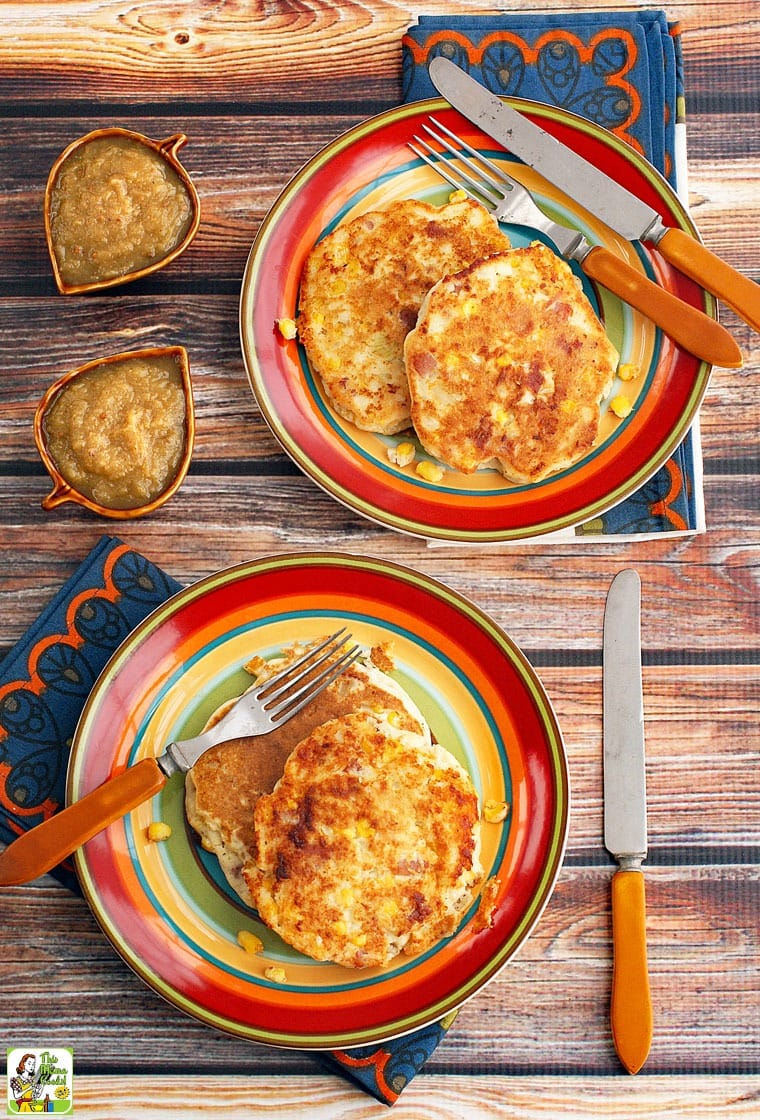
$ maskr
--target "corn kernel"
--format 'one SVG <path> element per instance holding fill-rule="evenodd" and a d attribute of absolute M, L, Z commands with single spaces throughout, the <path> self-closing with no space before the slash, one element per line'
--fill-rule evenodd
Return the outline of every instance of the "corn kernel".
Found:
<path fill-rule="evenodd" d="M 472 317 L 478 306 L 478 302 L 473 298 L 469 298 L 463 302 L 461 310 L 462 315 L 466 318 Z"/>
<path fill-rule="evenodd" d="M 171 836 L 172 832 L 171 826 L 163 822 L 151 822 L 147 830 L 147 837 L 150 842 L 159 842 L 167 840 Z"/>
<path fill-rule="evenodd" d="M 402 718 L 399 712 L 395 710 L 389 710 L 387 716 L 387 721 L 389 725 L 395 728 L 400 728 L 402 725 Z"/>
<path fill-rule="evenodd" d="M 632 412 L 632 406 L 630 400 L 624 394 L 620 394 L 612 399 L 609 406 L 611 411 L 619 418 L 625 418 Z"/>
<path fill-rule="evenodd" d="M 499 424 L 505 424 L 508 418 L 508 414 L 503 407 L 500 406 L 495 409 L 494 416 L 494 421 Z"/>
<path fill-rule="evenodd" d="M 343 906 L 349 906 L 353 903 L 355 896 L 353 889 L 348 887 L 343 887 L 338 895 Z"/>
<path fill-rule="evenodd" d="M 577 407 L 577 403 L 574 399 L 566 398 L 560 402 L 560 408 L 564 413 L 569 414 L 575 411 Z"/>
<path fill-rule="evenodd" d="M 632 363 L 624 363 L 619 366 L 617 371 L 619 378 L 623 381 L 629 381 L 634 379 L 639 373 L 638 367 Z"/>
<path fill-rule="evenodd" d="M 332 293 L 336 295 L 341 295 L 346 293 L 347 289 L 347 284 L 344 277 L 336 277 L 333 282 L 332 289 Z"/>
<path fill-rule="evenodd" d="M 350 939 L 351 943 L 359 947 L 365 947 L 367 940 L 367 933 L 360 933 L 355 935 Z"/>
<path fill-rule="evenodd" d="M 333 931 L 337 934 L 341 936 L 345 935 L 347 931 L 347 926 L 345 921 L 341 919 L 337 919 L 333 924 Z"/>
<path fill-rule="evenodd" d="M 450 203 L 457 203 L 466 200 L 468 196 L 466 191 L 460 188 L 449 194 L 448 201 Z"/>
<path fill-rule="evenodd" d="M 265 659 L 259 655 L 254 655 L 243 667 L 248 674 L 255 677 L 259 675 L 262 670 L 266 667 L 267 663 Z"/>
<path fill-rule="evenodd" d="M 387 448 L 387 456 L 389 460 L 400 467 L 404 467 L 408 465 L 414 460 L 416 452 L 415 446 L 410 442 L 402 442 L 396 446 Z"/>
<path fill-rule="evenodd" d="M 297 335 L 297 327 L 295 321 L 290 318 L 281 318 L 276 320 L 278 330 L 282 337 L 287 340 L 293 340 Z"/>
<path fill-rule="evenodd" d="M 374 834 L 374 830 L 369 821 L 363 818 L 357 822 L 357 833 L 360 838 L 368 838 Z"/>
<path fill-rule="evenodd" d="M 339 834 L 345 838 L 351 840 L 355 839 L 357 834 L 356 829 L 352 826 L 348 826 L 339 830 Z"/>
<path fill-rule="evenodd" d="M 416 464 L 415 469 L 418 475 L 427 481 L 435 483 L 441 481 L 444 475 L 444 470 L 439 465 L 426 460 L 422 460 Z"/>
<path fill-rule="evenodd" d="M 245 929 L 238 931 L 237 940 L 240 946 L 247 952 L 253 955 L 261 953 L 264 947 L 260 938 L 250 930 Z"/>
<path fill-rule="evenodd" d="M 276 966 L 269 966 L 264 971 L 265 978 L 276 983 L 285 983 L 287 978 L 284 968 Z"/>
<path fill-rule="evenodd" d="M 491 799 L 484 801 L 483 812 L 483 816 L 484 820 L 490 823 L 499 823 L 506 818 L 509 808 L 508 803 Z"/>

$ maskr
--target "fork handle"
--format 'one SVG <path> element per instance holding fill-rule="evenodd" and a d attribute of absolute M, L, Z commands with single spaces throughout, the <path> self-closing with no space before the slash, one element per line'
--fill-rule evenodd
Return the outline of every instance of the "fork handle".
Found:
<path fill-rule="evenodd" d="M 0 886 L 19 885 L 33 880 L 47 872 L 100 831 L 145 801 L 163 788 L 167 779 L 154 758 L 146 758 L 105 782 L 88 794 L 16 839 L 0 853 Z"/>
<path fill-rule="evenodd" d="M 604 286 L 647 316 L 676 342 L 694 355 L 714 365 L 730 368 L 741 368 L 742 354 L 733 336 L 715 320 L 660 287 L 606 248 L 597 245 L 579 262 L 584 273 Z"/>

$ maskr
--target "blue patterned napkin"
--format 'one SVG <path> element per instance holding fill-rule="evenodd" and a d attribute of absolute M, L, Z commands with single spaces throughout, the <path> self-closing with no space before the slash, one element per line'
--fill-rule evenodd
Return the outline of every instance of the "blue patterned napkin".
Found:
<path fill-rule="evenodd" d="M 678 130 L 683 128 L 684 104 L 679 26 L 668 22 L 663 11 L 630 11 L 553 14 L 502 13 L 498 15 L 449 17 L 422 16 L 402 40 L 403 91 L 406 102 L 439 96 L 428 75 L 428 62 L 439 54 L 451 59 L 498 95 L 523 97 L 567 109 L 613 131 L 645 156 L 678 189 Z M 576 535 L 652 536 L 697 531 L 703 528 L 701 456 L 697 430 L 690 431 L 669 461 L 637 492 L 599 518 L 575 529 Z"/>
<path fill-rule="evenodd" d="M 67 766 L 72 739 L 86 698 L 113 651 L 148 614 L 182 586 L 135 550 L 115 538 L 104 536 L 0 664 L 0 840 L 10 844 L 18 835 L 54 814 L 64 804 Z M 381 1046 L 369 1046 L 319 1055 L 323 1061 L 384 1103 L 392 1104 L 434 1050 L 452 1022 L 454 1016 Z M 73 865 L 68 861 L 50 872 L 70 889 L 80 891 Z"/>

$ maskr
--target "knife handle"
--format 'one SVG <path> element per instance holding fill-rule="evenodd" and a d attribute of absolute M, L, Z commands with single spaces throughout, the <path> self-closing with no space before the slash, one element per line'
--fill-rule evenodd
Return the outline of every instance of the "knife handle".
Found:
<path fill-rule="evenodd" d="M 596 246 L 581 260 L 581 268 L 585 273 L 646 315 L 676 342 L 694 355 L 714 365 L 730 368 L 741 368 L 743 355 L 733 337 L 715 320 L 665 290 L 604 247 Z"/>
<path fill-rule="evenodd" d="M 620 870 L 612 878 L 612 893 L 613 975 L 611 1003 L 611 1025 L 615 1048 L 622 1063 L 629 1073 L 634 1074 L 642 1067 L 648 1055 L 651 1043 L 653 1026 L 647 960 L 645 890 L 643 872 L 636 870 Z"/>
<path fill-rule="evenodd" d="M 159 791 L 168 780 L 154 758 L 146 758 L 103 783 L 91 792 L 16 839 L 0 853 L 0 885 L 5 886 L 27 883 L 47 872 L 97 833 Z"/>
<path fill-rule="evenodd" d="M 670 227 L 656 242 L 657 250 L 674 266 L 727 304 L 749 325 L 756 331 L 760 331 L 760 285 L 737 271 L 708 249 L 699 241 L 682 230 Z"/>

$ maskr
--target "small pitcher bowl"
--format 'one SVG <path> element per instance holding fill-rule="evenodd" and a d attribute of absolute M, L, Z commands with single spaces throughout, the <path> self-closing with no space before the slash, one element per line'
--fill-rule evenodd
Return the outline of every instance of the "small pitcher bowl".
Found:
<path fill-rule="evenodd" d="M 187 351 L 181 345 L 124 352 L 91 361 L 67 373 L 50 386 L 37 407 L 34 419 L 34 438 L 40 457 L 53 482 L 53 489 L 41 502 L 42 508 L 49 511 L 66 502 L 73 502 L 103 517 L 122 520 L 138 518 L 154 512 L 176 492 L 186 476 L 192 457 L 195 433 L 194 404 Z M 45 420 L 49 410 L 63 389 L 84 373 L 130 359 L 168 358 L 173 358 L 177 364 L 185 401 L 183 452 L 174 476 L 160 494 L 147 503 L 129 508 L 114 508 L 102 505 L 76 489 L 61 473 L 49 449 Z"/>
<path fill-rule="evenodd" d="M 93 131 L 69 144 L 56 160 L 50 171 L 46 187 L 44 202 L 44 216 L 47 245 L 56 286 L 61 294 L 77 294 L 99 290 L 127 283 L 153 273 L 165 267 L 187 249 L 198 231 L 201 215 L 200 200 L 196 189 L 189 175 L 179 160 L 177 154 L 187 141 L 187 136 L 180 132 L 160 141 L 155 141 L 137 132 L 117 127 L 109 127 Z M 80 283 L 69 283 L 62 275 L 53 235 L 51 210 L 53 194 L 61 167 L 74 152 L 93 141 L 108 138 L 126 139 L 142 145 L 159 155 L 175 172 L 189 196 L 191 211 L 190 223 L 182 239 L 162 257 L 151 263 L 117 275 Z"/>

